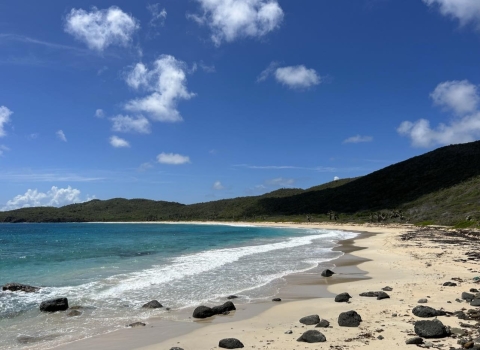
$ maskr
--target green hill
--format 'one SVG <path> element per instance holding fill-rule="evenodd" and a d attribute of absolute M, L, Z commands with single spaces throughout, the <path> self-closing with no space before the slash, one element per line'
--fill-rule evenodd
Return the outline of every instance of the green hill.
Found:
<path fill-rule="evenodd" d="M 48 207 L 26 208 L 0 213 L 0 222 L 54 222 L 83 221 L 191 220 L 305 220 L 307 214 L 314 220 L 325 220 L 329 211 L 339 213 L 340 220 L 359 221 L 379 220 L 393 211 L 397 213 L 401 211 L 405 220 L 412 222 L 432 222 L 440 224 L 455 224 L 462 223 L 468 215 L 473 223 L 480 218 L 480 141 L 470 143 L 443 147 L 433 151 L 390 166 L 359 178 L 338 180 L 307 189 L 281 189 L 259 196 L 242 197 L 189 205 L 168 202 L 139 199 L 128 200 L 119 198 L 102 201 L 98 200 L 56 208 Z M 385 215 L 377 214 L 384 211 Z"/>

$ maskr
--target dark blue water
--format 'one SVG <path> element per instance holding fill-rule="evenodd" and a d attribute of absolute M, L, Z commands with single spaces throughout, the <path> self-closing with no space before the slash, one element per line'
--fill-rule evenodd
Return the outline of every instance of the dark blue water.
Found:
<path fill-rule="evenodd" d="M 126 323 L 161 315 L 165 309 L 144 311 L 140 305 L 154 299 L 175 310 L 200 304 L 218 302 L 231 293 L 240 295 L 245 302 L 273 296 L 282 283 L 282 277 L 290 273 L 309 269 L 324 261 L 337 257 L 340 253 L 331 251 L 337 240 L 354 236 L 345 232 L 298 229 L 285 229 L 243 226 L 158 224 L 0 224 L 0 286 L 9 282 L 19 282 L 42 287 L 41 292 L 30 294 L 22 293 L 0 292 L 0 328 L 7 341 L 0 342 L 0 349 L 23 348 L 17 338 L 24 335 L 50 339 L 28 344 L 28 348 L 43 348 L 124 327 Z M 53 315 L 42 314 L 37 310 L 41 301 L 60 296 L 69 298 L 69 305 L 84 306 L 81 317 L 67 317 L 64 312 Z"/>

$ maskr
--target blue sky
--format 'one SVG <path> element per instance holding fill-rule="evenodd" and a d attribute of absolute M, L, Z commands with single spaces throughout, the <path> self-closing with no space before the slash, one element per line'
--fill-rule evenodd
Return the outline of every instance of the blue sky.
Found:
<path fill-rule="evenodd" d="M 360 176 L 444 145 L 473 141 L 480 137 L 479 81 L 480 73 L 480 2 L 476 0 L 335 0 L 188 0 L 139 1 L 75 0 L 3 0 L 0 5 L 0 210 L 35 205 L 61 205 L 96 198 L 143 198 L 191 203 L 263 193 L 283 187 L 307 188 L 339 178 Z"/>

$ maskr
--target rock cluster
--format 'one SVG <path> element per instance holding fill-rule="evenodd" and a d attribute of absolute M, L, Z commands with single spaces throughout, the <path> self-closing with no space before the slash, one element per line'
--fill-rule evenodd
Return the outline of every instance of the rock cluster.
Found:
<path fill-rule="evenodd" d="M 2 288 L 2 291 L 10 291 L 14 292 L 21 291 L 27 293 L 31 293 L 39 291 L 41 288 L 19 283 L 7 283 L 9 284 L 5 284 Z"/>
<path fill-rule="evenodd" d="M 212 307 L 212 308 L 203 305 L 196 308 L 193 313 L 193 317 L 196 318 L 202 319 L 210 317 L 215 315 L 228 313 L 228 312 L 236 310 L 235 306 L 234 305 L 231 301 L 227 301 L 227 302 L 221 305 Z"/>

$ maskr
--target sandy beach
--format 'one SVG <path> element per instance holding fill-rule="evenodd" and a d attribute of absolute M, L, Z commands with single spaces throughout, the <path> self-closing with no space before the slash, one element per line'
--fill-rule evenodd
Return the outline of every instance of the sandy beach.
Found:
<path fill-rule="evenodd" d="M 466 301 L 459 302 L 462 293 L 480 287 L 473 278 L 480 275 L 479 259 L 468 260 L 464 254 L 479 249 L 479 238 L 466 234 L 460 234 L 441 229 L 421 229 L 410 226 L 394 225 L 390 226 L 360 225 L 266 223 L 254 225 L 267 225 L 279 227 L 302 227 L 331 229 L 362 232 L 357 238 L 345 241 L 337 248 L 347 254 L 333 262 L 335 275 L 326 279 L 320 276 L 321 268 L 300 274 L 287 276 L 288 285 L 279 292 L 283 302 L 275 303 L 270 301 L 254 304 L 238 304 L 237 310 L 226 316 L 216 316 L 208 319 L 195 321 L 186 315 L 182 321 L 162 320 L 153 320 L 144 327 L 127 329 L 65 345 L 57 349 L 124 349 L 163 350 L 177 347 L 187 350 L 219 349 L 219 341 L 224 338 L 237 338 L 249 349 L 350 349 L 366 347 L 374 349 L 407 348 L 415 345 L 405 345 L 406 340 L 415 336 L 414 322 L 422 319 L 413 315 L 412 310 L 420 299 L 427 299 L 426 306 L 451 312 L 473 309 Z M 455 333 L 466 331 L 472 333 L 466 337 L 475 338 L 479 337 L 477 321 L 461 320 L 449 314 L 437 317 L 444 325 L 452 327 Z M 356 311 L 363 320 L 359 327 L 340 327 L 337 321 L 339 314 L 351 310 Z M 326 342 L 310 344 L 296 341 L 306 330 L 317 329 L 326 336 Z M 317 328 L 301 324 L 299 318 L 315 314 L 331 323 L 329 328 Z M 439 339 L 425 339 L 432 347 L 457 348 L 457 335 Z M 362 292 L 381 291 L 386 285 L 393 289 L 386 292 L 391 298 L 381 300 L 371 297 L 358 296 Z M 348 303 L 334 301 L 335 295 L 346 292 L 352 297 Z M 453 282 L 457 286 L 442 286 L 447 281 Z"/>

